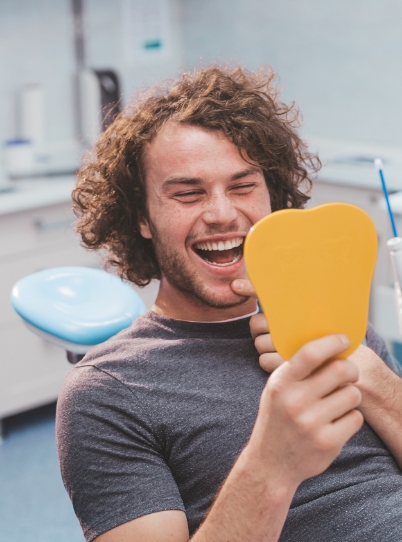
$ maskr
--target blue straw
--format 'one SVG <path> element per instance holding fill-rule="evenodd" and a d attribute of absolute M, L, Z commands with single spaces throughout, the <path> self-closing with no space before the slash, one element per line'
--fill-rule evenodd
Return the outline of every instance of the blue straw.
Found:
<path fill-rule="evenodd" d="M 393 214 L 390 204 L 385 180 L 383 172 L 383 165 L 382 160 L 377 158 L 375 161 L 375 166 L 379 174 L 382 186 L 382 188 L 386 202 L 389 216 L 394 237 L 398 237 L 397 231 Z"/>

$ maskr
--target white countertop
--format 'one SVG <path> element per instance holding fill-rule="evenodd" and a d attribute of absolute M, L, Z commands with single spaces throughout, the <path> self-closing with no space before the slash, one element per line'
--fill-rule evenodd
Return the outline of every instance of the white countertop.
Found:
<path fill-rule="evenodd" d="M 374 166 L 374 158 L 382 158 L 384 165 L 384 172 L 389 192 L 402 191 L 402 147 L 396 147 L 321 138 L 307 137 L 303 138 L 309 143 L 311 151 L 318 151 L 323 166 L 318 175 L 318 181 L 349 186 L 372 189 L 381 191 L 381 183 L 377 172 Z"/>
<path fill-rule="evenodd" d="M 20 180 L 10 182 L 10 191 L 0 192 L 0 215 L 8 214 L 32 209 L 67 202 L 71 199 L 71 193 L 74 187 L 75 181 L 75 176 L 57 176 L 53 177 L 36 178 L 29 180 Z"/>
<path fill-rule="evenodd" d="M 318 180 L 322 182 L 328 182 L 341 185 L 372 189 L 381 191 L 381 184 L 377 173 L 374 167 L 374 159 L 378 157 L 384 161 L 384 171 L 389 192 L 395 192 L 402 191 L 402 148 L 305 136 L 303 138 L 308 142 L 311 150 L 319 153 L 323 166 L 318 176 Z M 69 201 L 75 180 L 75 176 L 53 176 L 26 180 L 10 181 L 12 190 L 0 193 L 0 215 L 8 214 Z M 395 213 L 402 214 L 402 195 L 394 195 L 393 200 L 393 208 Z"/>

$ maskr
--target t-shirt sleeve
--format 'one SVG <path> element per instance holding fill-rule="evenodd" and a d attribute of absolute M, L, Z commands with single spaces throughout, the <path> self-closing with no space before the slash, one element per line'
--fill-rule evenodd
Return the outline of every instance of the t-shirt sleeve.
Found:
<path fill-rule="evenodd" d="M 373 350 L 394 372 L 400 376 L 402 376 L 402 366 L 389 351 L 385 342 L 381 336 L 376 332 L 373 326 L 369 322 L 367 333 L 365 339 L 363 343 Z"/>
<path fill-rule="evenodd" d="M 57 445 L 62 477 L 87 542 L 91 541 L 101 534 L 121 524 L 147 514 L 167 510 L 185 510 L 177 485 L 163 455 L 161 444 L 151 425 L 143 406 L 126 386 L 108 374 L 93 366 L 78 366 L 71 371 L 64 385 L 58 401 L 56 424 Z"/>

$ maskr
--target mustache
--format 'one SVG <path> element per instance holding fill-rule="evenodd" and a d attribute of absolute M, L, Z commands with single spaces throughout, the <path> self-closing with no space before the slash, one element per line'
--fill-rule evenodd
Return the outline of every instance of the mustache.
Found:
<path fill-rule="evenodd" d="M 247 229 L 240 229 L 237 227 L 213 227 L 209 228 L 203 232 L 199 233 L 196 235 L 192 235 L 187 237 L 187 241 L 192 243 L 202 238 L 207 237 L 211 237 L 219 235 L 222 235 L 230 233 L 236 233 L 242 236 L 248 233 L 250 228 L 246 230 Z"/>

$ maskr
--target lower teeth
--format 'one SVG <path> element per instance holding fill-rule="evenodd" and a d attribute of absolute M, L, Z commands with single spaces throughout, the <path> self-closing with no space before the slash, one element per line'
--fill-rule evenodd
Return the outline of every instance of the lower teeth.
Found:
<path fill-rule="evenodd" d="M 208 258 L 204 258 L 207 262 L 213 265 L 222 267 L 232 265 L 232 264 L 237 262 L 241 258 L 241 254 L 240 254 L 236 256 L 235 257 L 232 261 L 224 263 L 218 263 L 208 260 Z"/>

